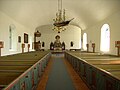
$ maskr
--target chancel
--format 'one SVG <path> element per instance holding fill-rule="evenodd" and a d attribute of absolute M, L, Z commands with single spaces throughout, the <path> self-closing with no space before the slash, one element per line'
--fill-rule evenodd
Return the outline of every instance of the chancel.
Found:
<path fill-rule="evenodd" d="M 120 90 L 120 0 L 59 0 L 0 0 L 0 90 Z"/>

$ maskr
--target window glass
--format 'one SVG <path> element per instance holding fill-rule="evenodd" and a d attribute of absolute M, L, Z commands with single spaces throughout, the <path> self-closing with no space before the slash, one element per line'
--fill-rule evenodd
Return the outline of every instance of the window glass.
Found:
<path fill-rule="evenodd" d="M 87 45 L 87 34 L 85 32 L 83 35 L 83 49 L 86 50 L 87 50 L 86 43 Z"/>
<path fill-rule="evenodd" d="M 101 29 L 101 41 L 100 50 L 103 52 L 109 52 L 110 46 L 110 29 L 108 24 L 104 24 Z"/>
<path fill-rule="evenodd" d="M 16 28 L 13 24 L 9 26 L 9 50 L 12 51 L 16 50 L 17 44 L 16 29 Z"/>

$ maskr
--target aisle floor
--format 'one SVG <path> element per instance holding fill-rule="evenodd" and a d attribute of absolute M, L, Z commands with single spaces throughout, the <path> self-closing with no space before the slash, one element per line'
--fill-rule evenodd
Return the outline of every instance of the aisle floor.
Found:
<path fill-rule="evenodd" d="M 63 56 L 61 55 L 59 55 L 55 56 L 54 54 L 53 59 L 53 63 L 49 76 L 48 81 L 46 86 L 46 90 L 75 90 L 75 88 L 69 74 L 67 70 L 66 65 L 65 65 L 63 60 L 64 60 Z"/>

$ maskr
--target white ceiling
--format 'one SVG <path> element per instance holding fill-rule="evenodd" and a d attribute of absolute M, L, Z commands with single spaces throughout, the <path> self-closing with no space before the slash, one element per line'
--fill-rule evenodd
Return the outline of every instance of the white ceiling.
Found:
<path fill-rule="evenodd" d="M 55 14 L 57 11 L 58 0 L 0 0 L 0 10 L 17 21 L 18 22 L 34 30 L 35 30 L 36 27 L 44 25 L 49 25 L 53 23 L 53 19 L 55 18 Z M 76 18 L 70 23 L 74 25 L 75 25 L 79 27 L 83 30 L 93 25 L 98 22 L 102 21 L 103 20 L 107 17 L 116 12 L 120 10 L 120 0 L 63 0 L 63 8 L 67 9 L 66 10 L 66 15 L 68 20 L 72 18 Z"/>

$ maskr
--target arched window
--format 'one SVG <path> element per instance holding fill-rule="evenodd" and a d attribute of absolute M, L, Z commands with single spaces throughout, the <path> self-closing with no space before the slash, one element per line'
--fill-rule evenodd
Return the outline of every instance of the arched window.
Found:
<path fill-rule="evenodd" d="M 87 45 L 87 34 L 85 32 L 83 35 L 83 49 L 86 50 L 87 50 L 86 43 Z"/>
<path fill-rule="evenodd" d="M 16 32 L 16 28 L 12 23 L 9 27 L 9 50 L 11 51 L 15 51 L 17 47 L 17 41 Z"/>
<path fill-rule="evenodd" d="M 100 50 L 103 52 L 109 52 L 110 46 L 110 29 L 108 24 L 104 24 L 101 29 L 101 41 Z"/>

